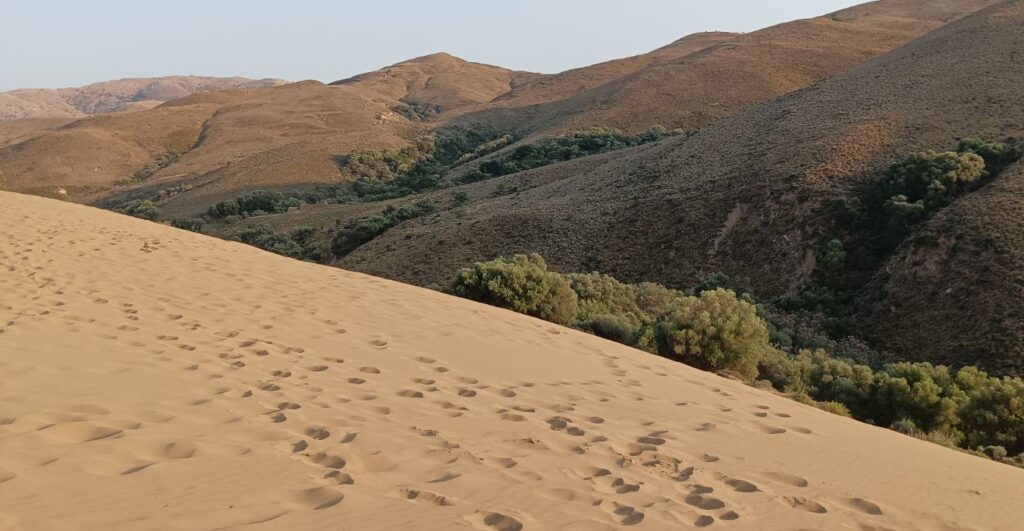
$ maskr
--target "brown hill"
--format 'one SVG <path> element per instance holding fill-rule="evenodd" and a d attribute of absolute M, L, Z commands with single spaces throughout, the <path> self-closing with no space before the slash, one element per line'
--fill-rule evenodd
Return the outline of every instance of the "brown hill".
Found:
<path fill-rule="evenodd" d="M 134 194 L 149 195 L 160 189 L 178 189 L 185 184 L 193 189 L 172 199 L 166 211 L 179 216 L 203 211 L 209 203 L 250 189 L 338 182 L 344 178 L 337 165 L 338 157 L 358 148 L 398 148 L 429 131 L 428 126 L 415 117 L 394 112 L 413 100 L 448 109 L 494 97 L 531 75 L 463 61 L 444 54 L 435 54 L 332 85 L 310 81 L 271 88 L 209 92 L 181 98 L 149 111 L 84 119 L 61 129 L 0 150 L 0 187 L 50 196 L 58 186 L 70 191 L 70 199 L 85 202 Z M 178 161 L 141 183 L 120 184 L 163 153 L 171 149 L 185 153 Z"/>
<path fill-rule="evenodd" d="M 23 89 L 0 93 L 0 122 L 28 118 L 77 118 L 91 115 L 142 110 L 154 107 L 164 102 L 198 93 L 237 88 L 253 88 L 277 86 L 286 82 L 275 79 L 252 80 L 244 78 L 225 78 L 190 76 L 170 76 L 170 77 L 126 79 L 96 83 L 81 87 L 57 89 Z"/>
<path fill-rule="evenodd" d="M 353 86 L 396 100 L 406 101 L 436 107 L 438 112 L 468 105 L 489 102 L 527 80 L 542 77 L 538 74 L 513 71 L 494 66 L 468 62 L 446 53 L 437 53 L 405 61 L 376 71 L 332 83 L 332 85 Z"/>
<path fill-rule="evenodd" d="M 516 126 L 547 135 L 595 127 L 610 127 L 637 133 L 658 124 L 668 128 L 696 129 L 715 120 L 805 86 L 898 47 L 954 19 L 991 4 L 996 0 L 945 0 L 931 3 L 912 0 L 881 0 L 817 18 L 790 22 L 747 34 L 699 34 L 641 57 L 597 65 L 537 80 L 498 100 L 496 107 L 466 118 L 482 120 L 498 119 L 507 124 L 507 108 L 523 109 L 518 117 L 529 120 Z"/>
<path fill-rule="evenodd" d="M 453 271 L 473 261 L 523 251 L 538 251 L 564 271 L 596 268 L 628 280 L 653 280 L 680 287 L 692 286 L 707 273 L 721 270 L 740 278 L 765 295 L 782 293 L 807 283 L 815 266 L 815 250 L 832 232 L 828 206 L 901 157 L 924 149 L 949 149 L 962 137 L 1002 138 L 1009 135 L 1024 136 L 1024 94 L 1017 89 L 1024 80 L 1024 64 L 1018 57 L 1024 41 L 1024 1 L 1000 3 L 932 33 L 899 50 L 823 82 L 707 126 L 696 134 L 593 161 L 572 162 L 466 187 L 477 200 L 458 210 L 402 224 L 343 259 L 342 266 L 422 284 L 447 282 Z M 936 314 L 952 315 L 967 298 L 978 297 L 971 320 L 993 323 L 978 335 L 1017 326 L 1008 317 L 1019 316 L 1019 298 L 986 306 L 987 297 L 1010 297 L 1014 290 L 987 289 L 950 294 Z M 1018 345 L 1009 352 L 974 343 L 970 355 L 957 352 L 962 346 L 956 330 L 938 319 L 929 330 L 933 337 L 917 355 L 937 360 L 975 359 L 992 369 L 1002 366 L 996 359 L 1020 350 Z M 925 334 L 908 330 L 914 322 L 913 306 L 927 304 L 919 297 L 906 311 L 878 312 L 864 327 L 869 330 L 877 319 L 888 320 L 887 337 L 906 333 L 905 348 Z M 998 254 L 1000 262 L 974 268 L 956 268 L 966 285 L 975 285 L 979 272 L 1024 268 L 1013 254 Z M 1004 233 L 1007 243 L 1018 225 L 977 222 Z M 1007 276 L 994 284 L 1003 287 L 1013 279 Z M 904 289 L 893 283 L 896 298 Z"/>

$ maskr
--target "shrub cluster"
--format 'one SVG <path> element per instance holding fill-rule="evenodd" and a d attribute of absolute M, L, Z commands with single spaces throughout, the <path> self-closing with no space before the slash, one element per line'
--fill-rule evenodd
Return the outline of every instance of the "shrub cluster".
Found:
<path fill-rule="evenodd" d="M 153 201 L 147 200 L 131 200 L 114 207 L 114 211 L 120 213 L 147 220 L 154 221 L 159 218 L 160 212 L 158 206 Z"/>
<path fill-rule="evenodd" d="M 510 259 L 500 258 L 489 262 L 477 263 L 472 267 L 459 271 L 451 289 L 455 294 L 467 298 L 510 309 L 560 324 L 569 324 L 575 317 L 577 310 L 577 297 L 564 277 L 548 270 L 543 258 L 536 254 L 528 255 L 517 255 Z"/>
<path fill-rule="evenodd" d="M 178 161 L 184 154 L 175 150 L 168 150 L 160 155 L 151 163 L 134 173 L 130 179 L 119 180 L 114 183 L 117 185 L 122 185 L 140 182 L 147 180 L 158 171 Z"/>
<path fill-rule="evenodd" d="M 206 214 L 209 218 L 222 219 L 231 216 L 249 217 L 287 212 L 289 208 L 300 206 L 302 203 L 297 197 L 287 196 L 280 192 L 271 190 L 259 190 L 242 195 L 234 199 L 219 202 L 209 207 Z"/>
<path fill-rule="evenodd" d="M 437 209 L 430 203 L 423 200 L 412 205 L 397 208 L 390 206 L 385 209 L 381 215 L 352 220 L 343 228 L 337 232 L 331 241 L 331 251 L 336 257 L 341 258 L 400 223 L 412 219 L 433 213 Z"/>
<path fill-rule="evenodd" d="M 176 228 L 192 231 L 193 232 L 202 233 L 205 225 L 205 220 L 201 218 L 179 218 L 171 220 L 171 225 Z"/>
<path fill-rule="evenodd" d="M 328 257 L 326 250 L 315 239 L 316 230 L 308 227 L 299 228 L 287 233 L 276 233 L 272 227 L 265 225 L 258 225 L 239 232 L 236 238 L 240 242 L 257 247 L 264 250 L 292 258 L 317 262 L 325 262 Z"/>
<path fill-rule="evenodd" d="M 666 131 L 662 128 L 654 128 L 647 132 L 632 136 L 626 135 L 618 131 L 606 129 L 596 129 L 574 133 L 564 136 L 542 140 L 536 143 L 520 146 L 508 154 L 486 161 L 462 177 L 465 182 L 473 182 L 515 173 L 573 159 L 622 149 L 660 140 L 679 133 Z"/>
<path fill-rule="evenodd" d="M 949 446 L 989 453 L 997 446 L 1004 456 L 1024 453 L 1024 381 L 1018 378 L 994 378 L 973 367 L 964 367 L 957 371 L 925 363 L 889 363 L 874 372 L 871 367 L 830 356 L 823 351 L 802 350 L 796 356 L 773 350 L 761 359 L 758 368 L 761 378 L 768 381 L 778 390 L 817 401 L 840 404 L 855 418 Z"/>
<path fill-rule="evenodd" d="M 749 291 L 737 297 L 727 276 L 717 273 L 708 276 L 693 296 L 652 283 L 626 284 L 598 273 L 562 275 L 548 270 L 543 258 L 535 254 L 483 262 L 458 272 L 451 289 L 454 294 L 566 325 L 686 363 L 701 369 L 731 373 L 759 387 L 770 387 L 825 410 L 1013 464 L 1024 464 L 1024 381 L 1018 378 L 994 378 L 971 366 L 955 370 L 925 363 L 882 363 L 874 370 L 870 364 L 883 357 L 855 340 L 835 341 L 820 333 L 820 323 L 801 323 L 799 319 L 767 322 L 785 314 L 757 303 Z M 785 337 L 789 343 L 820 344 L 821 349 L 801 349 L 794 355 L 779 349 L 776 337 Z"/>

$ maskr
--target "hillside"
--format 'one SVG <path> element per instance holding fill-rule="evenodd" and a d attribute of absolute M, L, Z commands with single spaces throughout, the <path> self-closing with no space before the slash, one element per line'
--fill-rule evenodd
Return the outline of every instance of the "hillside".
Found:
<path fill-rule="evenodd" d="M 124 79 L 90 84 L 82 87 L 55 89 L 21 89 L 0 93 L 0 122 L 30 118 L 78 118 L 92 115 L 149 109 L 167 101 L 199 93 L 229 89 L 270 87 L 284 84 L 283 80 L 271 79 L 252 80 L 243 78 L 225 78 L 190 76 L 170 76 L 154 78 Z"/>
<path fill-rule="evenodd" d="M 4 379 L 0 392 L 0 521 L 5 529 L 137 529 L 256 526 L 264 529 L 379 528 L 457 529 L 659 529 L 717 524 L 753 528 L 1014 529 L 1023 516 L 1024 471 L 851 421 L 732 381 L 531 318 L 393 282 L 278 257 L 255 249 L 77 205 L 1 192 L 0 285 L 6 295 L 0 308 Z"/>
<path fill-rule="evenodd" d="M 708 273 L 722 270 L 767 296 L 795 290 L 811 281 L 820 245 L 836 234 L 831 206 L 837 199 L 848 198 L 895 161 L 920 150 L 951 150 L 962 137 L 999 138 L 1024 136 L 1024 101 L 1017 88 L 1024 79 L 1024 67 L 1016 55 L 1024 43 L 1024 3 L 1010 0 L 935 31 L 897 51 L 812 86 L 709 125 L 696 134 L 630 150 L 594 163 L 584 159 L 465 187 L 474 201 L 459 209 L 404 223 L 343 258 L 341 266 L 409 282 L 446 284 L 456 269 L 471 262 L 519 252 L 540 252 L 562 271 L 600 270 L 630 281 L 651 280 L 683 288 L 694 286 Z M 939 360 L 978 359 L 984 366 L 1005 368 L 1006 351 L 975 343 L 972 355 L 961 354 L 955 330 L 940 319 L 930 329 L 934 350 L 900 351 L 901 355 Z M 1002 322 L 1003 304 L 988 304 L 984 294 L 996 291 L 959 293 L 947 299 L 947 316 L 966 297 L 979 297 L 973 319 L 992 323 L 997 330 L 1011 330 L 1015 321 Z M 916 317 L 910 307 L 907 312 L 874 313 L 890 329 L 917 338 L 926 334 L 909 330 Z M 961 270 L 966 285 L 976 285 L 986 268 Z M 1011 366 L 1022 367 L 1017 348 L 1010 349 Z M 1000 231 L 1009 239 L 1016 225 L 1006 224 Z M 879 321 L 862 321 L 863 330 L 870 332 Z M 1019 309 L 1009 292 L 997 295 Z M 894 342 L 908 349 L 913 340 Z"/>
<path fill-rule="evenodd" d="M 894 49 L 946 23 L 995 2 L 990 0 L 922 2 L 915 0 L 881 0 L 813 19 L 794 21 L 746 34 L 700 33 L 640 57 L 606 63 L 536 80 L 501 98 L 495 106 L 465 119 L 507 123 L 509 108 L 520 111 L 512 116 L 527 119 L 516 126 L 546 136 L 594 127 L 610 127 L 637 133 L 655 125 L 692 130 L 751 106 L 798 89 Z"/>
<path fill-rule="evenodd" d="M 213 203 L 258 188 L 300 188 L 348 181 L 354 177 L 339 166 L 346 156 L 358 149 L 383 150 L 409 146 L 423 135 L 456 127 L 492 133 L 516 132 L 519 138 L 534 138 L 594 127 L 613 127 L 629 132 L 644 131 L 656 125 L 693 129 L 847 69 L 994 0 L 943 1 L 912 9 L 909 0 L 886 0 L 825 17 L 790 23 L 748 34 L 708 33 L 694 34 L 653 52 L 552 75 L 536 75 L 466 61 L 441 53 L 417 58 L 325 86 L 313 81 L 273 88 L 209 92 L 177 99 L 156 109 L 100 120 L 85 119 L 54 131 L 34 124 L 16 133 L 0 133 L 9 145 L 0 145 L 0 189 L 53 196 L 61 187 L 72 201 L 99 204 L 122 203 L 131 199 L 158 199 L 165 218 L 196 216 Z M 142 182 L 133 176 L 164 159 L 167 151 L 184 152 L 167 167 L 160 167 Z"/>

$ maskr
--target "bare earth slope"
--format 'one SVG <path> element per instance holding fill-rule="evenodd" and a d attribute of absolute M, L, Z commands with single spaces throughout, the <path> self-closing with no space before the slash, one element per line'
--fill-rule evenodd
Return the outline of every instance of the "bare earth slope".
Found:
<path fill-rule="evenodd" d="M 1024 135 L 1024 94 L 1018 89 L 1024 81 L 1024 65 L 1019 56 L 1024 43 L 1024 1 L 1008 1 L 948 25 L 895 52 L 813 86 L 709 125 L 695 135 L 621 153 L 596 166 L 582 160 L 505 178 L 516 193 L 488 197 L 457 212 L 403 224 L 344 258 L 341 266 L 417 283 L 447 283 L 454 271 L 470 262 L 521 251 L 539 251 L 564 272 L 596 268 L 624 279 L 657 281 L 675 286 L 692 287 L 707 273 L 720 270 L 748 282 L 764 295 L 777 294 L 805 283 L 814 267 L 815 248 L 830 232 L 826 206 L 898 159 L 917 151 L 951 149 L 961 137 L 1001 138 Z M 937 359 L 952 354 L 933 352 Z"/>
<path fill-rule="evenodd" d="M 90 115 L 149 109 L 163 102 L 199 93 L 226 89 L 270 87 L 286 83 L 282 80 L 272 79 L 251 80 L 244 78 L 225 78 L 190 76 L 171 76 L 167 77 L 126 79 L 96 83 L 81 87 L 57 89 L 22 89 L 0 93 L 0 122 L 30 118 L 78 118 Z"/>
<path fill-rule="evenodd" d="M 1024 471 L 861 424 L 628 348 L 514 313 L 355 273 L 293 261 L 246 247 L 90 208 L 34 197 L 0 192 L 0 313 L 2 350 L 0 396 L 0 528 L 6 529 L 494 529 L 660 529 L 723 524 L 737 529 L 1015 529 L 1024 516 Z"/>

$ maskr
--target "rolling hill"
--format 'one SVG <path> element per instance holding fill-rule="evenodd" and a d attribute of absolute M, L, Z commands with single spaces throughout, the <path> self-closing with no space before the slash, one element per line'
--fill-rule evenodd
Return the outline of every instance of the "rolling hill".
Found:
<path fill-rule="evenodd" d="M 285 84 L 283 80 L 273 79 L 252 80 L 244 78 L 224 78 L 193 76 L 169 76 L 167 77 L 127 79 L 95 83 L 81 87 L 57 89 L 22 89 L 4 92 L 0 92 L 0 122 L 30 118 L 79 118 L 92 115 L 144 110 L 149 109 L 167 101 L 199 93 L 229 89 L 269 87 Z"/>

